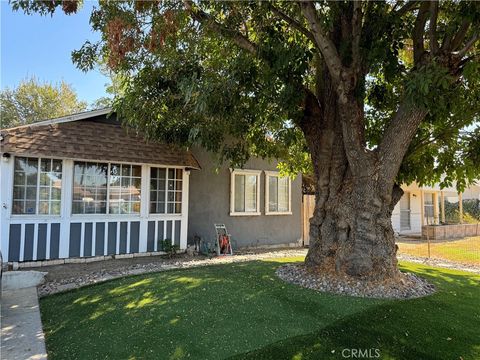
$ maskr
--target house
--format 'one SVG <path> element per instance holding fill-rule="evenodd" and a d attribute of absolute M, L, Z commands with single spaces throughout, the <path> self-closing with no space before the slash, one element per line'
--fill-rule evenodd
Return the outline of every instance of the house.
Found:
<path fill-rule="evenodd" d="M 392 213 L 392 224 L 395 232 L 406 235 L 411 234 L 422 234 L 422 226 L 427 225 L 436 225 L 447 222 L 445 207 L 447 202 L 455 205 L 462 214 L 462 193 L 459 194 L 454 187 L 449 187 L 441 189 L 439 185 L 429 186 L 420 186 L 415 182 L 409 185 L 402 185 L 402 189 L 404 193 L 402 197 L 395 207 Z"/>
<path fill-rule="evenodd" d="M 184 249 L 198 237 L 211 242 L 215 237 L 213 223 L 225 223 L 237 247 L 254 246 L 285 246 L 300 245 L 302 237 L 301 204 L 302 199 L 301 176 L 295 178 L 281 177 L 276 170 L 276 163 L 256 158 L 249 160 L 242 169 L 231 169 L 226 165 L 218 167 L 211 154 L 202 149 L 187 150 L 175 145 L 150 142 L 122 126 L 109 109 L 101 109 L 0 131 L 0 205 L 0 247 L 5 261 L 18 262 L 161 252 L 161 241 L 166 239 Z"/>

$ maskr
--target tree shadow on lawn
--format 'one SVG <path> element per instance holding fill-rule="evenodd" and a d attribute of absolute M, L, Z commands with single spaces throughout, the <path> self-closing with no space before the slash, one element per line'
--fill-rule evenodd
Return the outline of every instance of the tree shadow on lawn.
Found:
<path fill-rule="evenodd" d="M 416 265 L 415 271 L 438 280 L 440 293 L 427 298 L 408 301 L 396 301 L 365 299 L 320 293 L 283 282 L 273 274 L 280 263 L 272 260 L 184 269 L 128 277 L 94 285 L 41 299 L 41 311 L 46 337 L 49 358 L 89 359 L 106 358 L 122 359 L 127 358 L 178 359 L 182 358 L 219 359 L 253 350 L 239 358 L 292 358 L 301 353 L 305 357 L 321 358 L 332 356 L 331 350 L 340 348 L 346 344 L 377 344 L 384 354 L 403 355 L 402 351 L 415 350 L 425 359 L 424 352 L 441 340 L 454 349 L 466 359 L 475 350 L 466 345 L 474 336 L 471 332 L 477 330 L 462 326 L 476 315 L 478 321 L 478 309 L 472 304 L 479 296 L 465 275 L 444 272 Z M 432 322 L 432 311 L 441 314 Z M 461 301 L 464 311 L 459 311 L 457 301 Z"/>
<path fill-rule="evenodd" d="M 369 308 L 342 319 L 322 329 L 303 335 L 286 339 L 254 351 L 236 356 L 231 359 L 339 359 L 352 358 L 352 349 L 370 351 L 370 358 L 391 359 L 464 359 L 480 359 L 480 297 L 479 276 L 457 271 L 453 271 L 411 264 L 399 265 L 402 270 L 412 271 L 426 278 L 437 286 L 437 293 L 424 298 L 392 301 Z M 380 355 L 376 357 L 376 348 Z"/>

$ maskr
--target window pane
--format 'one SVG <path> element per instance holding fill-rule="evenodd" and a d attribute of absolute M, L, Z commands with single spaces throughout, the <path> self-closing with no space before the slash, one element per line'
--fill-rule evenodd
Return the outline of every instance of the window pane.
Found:
<path fill-rule="evenodd" d="M 133 178 L 132 173 L 132 165 L 124 164 L 111 165 L 109 184 L 110 182 L 109 193 L 109 213 L 116 214 L 124 214 L 139 213 L 140 209 L 140 201 L 141 179 Z M 142 168 L 139 166 L 133 166 L 133 168 Z"/>
<path fill-rule="evenodd" d="M 181 214 L 181 203 L 175 203 L 175 213 L 179 214 L 180 212 Z"/>
<path fill-rule="evenodd" d="M 50 214 L 55 215 L 59 215 L 60 213 L 60 208 L 61 202 L 59 201 L 51 201 L 50 204 Z"/>
<path fill-rule="evenodd" d="M 32 158 L 16 157 L 14 164 L 14 173 L 13 196 L 15 201 L 13 205 L 12 212 L 14 214 L 34 214 L 37 212 L 36 201 L 38 181 L 38 158 Z"/>
<path fill-rule="evenodd" d="M 35 214 L 36 212 L 36 202 L 34 201 L 26 201 L 25 206 L 25 213 L 28 214 Z"/>
<path fill-rule="evenodd" d="M 246 177 L 245 192 L 245 211 L 248 212 L 255 212 L 257 211 L 256 204 L 256 195 L 257 188 L 256 184 L 257 180 L 257 176 L 255 175 L 247 175 Z"/>
<path fill-rule="evenodd" d="M 107 175 L 108 165 L 100 163 L 74 162 L 74 202 L 72 208 L 72 214 L 83 214 L 106 213 L 106 208 L 105 204 L 107 189 Z"/>
<path fill-rule="evenodd" d="M 23 201 L 18 201 L 14 200 L 13 202 L 13 206 L 12 213 L 15 214 L 21 214 L 25 213 L 25 202 Z"/>
<path fill-rule="evenodd" d="M 272 212 L 278 211 L 278 177 L 274 176 L 270 176 L 268 177 L 269 181 L 269 185 L 268 183 L 269 189 L 269 200 L 268 204 L 269 208 L 269 211 Z"/>
<path fill-rule="evenodd" d="M 39 204 L 39 214 L 49 214 L 49 202 L 47 201 L 40 201 Z"/>
<path fill-rule="evenodd" d="M 151 181 L 150 188 L 151 192 L 150 201 L 151 204 L 150 209 L 150 213 L 165 213 L 165 206 L 166 208 L 166 212 L 171 214 L 176 213 L 180 213 L 182 207 L 176 206 L 175 202 L 180 200 L 176 200 L 181 197 L 181 192 L 175 190 L 181 190 L 181 184 L 182 170 L 180 169 L 151 168 Z M 169 188 L 165 189 L 167 185 Z M 168 175 L 168 181 L 166 178 Z"/>
<path fill-rule="evenodd" d="M 21 200 L 25 199 L 25 190 L 26 190 L 24 186 L 14 186 L 14 191 L 13 196 L 14 200 Z"/>
<path fill-rule="evenodd" d="M 235 212 L 244 212 L 245 210 L 245 176 L 243 175 L 235 175 L 234 178 L 234 208 Z"/>
<path fill-rule="evenodd" d="M 177 169 L 176 172 L 176 179 L 178 180 L 182 180 L 183 171 L 181 169 Z"/>
<path fill-rule="evenodd" d="M 283 178 L 278 178 L 278 211 L 281 212 L 288 212 L 289 210 L 289 178 L 285 177 Z"/>

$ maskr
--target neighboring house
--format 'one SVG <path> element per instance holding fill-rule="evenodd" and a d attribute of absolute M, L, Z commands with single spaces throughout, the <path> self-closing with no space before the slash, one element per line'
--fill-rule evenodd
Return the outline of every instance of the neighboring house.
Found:
<path fill-rule="evenodd" d="M 454 187 L 441 189 L 437 184 L 433 187 L 425 186 L 420 187 L 415 182 L 414 184 L 401 186 L 404 192 L 402 197 L 395 207 L 392 216 L 392 224 L 395 231 L 400 234 L 421 234 L 423 225 L 429 225 L 445 223 L 445 202 L 457 203 L 463 198 L 459 195 Z"/>
<path fill-rule="evenodd" d="M 217 169 L 212 156 L 202 149 L 188 151 L 177 146 L 150 142 L 121 127 L 114 115 L 108 117 L 109 109 L 87 112 L 10 129 L 1 129 L 0 146 L 0 205 L 0 247 L 5 261 L 31 261 L 154 252 L 161 251 L 161 240 L 168 239 L 184 250 L 197 236 L 207 241 L 214 241 L 214 223 L 225 223 L 236 246 L 301 245 L 302 232 L 301 209 L 301 175 L 294 179 L 280 177 L 274 162 L 253 158 L 241 169 L 229 169 L 226 165 Z"/>

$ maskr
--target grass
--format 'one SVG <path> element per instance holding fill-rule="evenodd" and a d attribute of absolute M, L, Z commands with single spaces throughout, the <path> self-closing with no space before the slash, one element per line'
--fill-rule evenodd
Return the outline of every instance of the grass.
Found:
<path fill-rule="evenodd" d="M 468 264 L 480 265 L 480 237 L 471 237 L 460 240 L 451 240 L 438 242 L 431 242 L 430 247 L 430 256 L 433 258 L 443 259 Z M 399 252 L 410 255 L 424 257 L 428 257 L 428 245 L 426 241 L 416 240 L 418 241 L 398 242 Z"/>
<path fill-rule="evenodd" d="M 364 299 L 320 293 L 282 282 L 273 273 L 283 261 L 298 261 L 302 259 L 269 260 L 171 271 L 124 278 L 43 298 L 40 303 L 49 359 L 222 359 L 230 357 L 237 359 L 342 359 L 342 350 L 346 348 L 367 349 L 380 349 L 380 359 L 480 359 L 480 297 L 479 276 L 457 271 L 446 270 L 415 264 L 402 264 L 401 268 L 426 277 L 438 287 L 438 292 L 430 297 L 405 301 Z"/>

